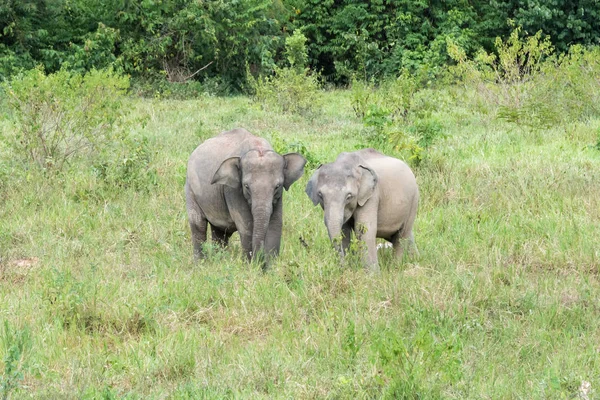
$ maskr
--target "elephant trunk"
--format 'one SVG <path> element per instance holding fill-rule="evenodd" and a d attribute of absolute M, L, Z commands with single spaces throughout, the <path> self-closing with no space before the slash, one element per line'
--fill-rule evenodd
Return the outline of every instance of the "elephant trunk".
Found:
<path fill-rule="evenodd" d="M 342 257 L 344 256 L 344 250 L 342 244 L 342 237 L 343 215 L 343 207 L 341 212 L 335 208 L 327 207 L 325 210 L 325 224 L 327 228 L 330 240 L 331 240 L 335 248 Z"/>
<path fill-rule="evenodd" d="M 267 206 L 256 206 L 252 207 L 253 223 L 252 246 L 252 250 L 253 258 L 256 258 L 258 254 L 263 253 L 267 233 L 273 208 L 269 201 Z"/>

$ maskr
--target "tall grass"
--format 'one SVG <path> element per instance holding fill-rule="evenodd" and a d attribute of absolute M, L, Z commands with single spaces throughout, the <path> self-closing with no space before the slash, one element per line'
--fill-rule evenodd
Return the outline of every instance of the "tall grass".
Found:
<path fill-rule="evenodd" d="M 0 316 L 13 336 L 0 336 L 0 370 L 14 398 L 449 398 L 576 398 L 584 392 L 592 398 L 600 391 L 600 301 L 600 152 L 595 148 L 600 122 L 596 115 L 544 129 L 530 130 L 503 119 L 489 118 L 491 105 L 471 108 L 477 93 L 472 87 L 429 90 L 433 100 L 443 99 L 444 107 L 431 107 L 426 117 L 441 121 L 444 135 L 429 144 L 426 155 L 415 170 L 422 196 L 415 231 L 421 258 L 401 263 L 394 260 L 389 249 L 381 251 L 382 274 L 373 276 L 354 264 L 342 271 L 326 234 L 321 211 L 313 206 L 303 191 L 311 170 L 284 195 L 284 228 L 282 254 L 267 273 L 244 261 L 237 234 L 228 250 L 210 246 L 210 258 L 193 265 L 183 192 L 187 157 L 201 141 L 223 130 L 241 126 L 282 146 L 295 146 L 311 156 L 311 167 L 334 159 L 339 152 L 371 145 L 362 120 L 355 114 L 350 91 L 323 92 L 323 112 L 311 118 L 263 111 L 244 97 L 222 98 L 209 97 L 187 101 L 130 99 L 132 136 L 144 139 L 152 153 L 149 166 L 155 173 L 152 185 L 104 186 L 93 167 L 77 167 L 52 175 L 27 167 L 0 143 L 0 277 Z M 18 332 L 27 332 L 27 349 L 16 357 L 8 351 Z M 8 119 L 4 119 L 2 135 L 10 135 Z M 392 145 L 384 150 L 397 155 Z"/>

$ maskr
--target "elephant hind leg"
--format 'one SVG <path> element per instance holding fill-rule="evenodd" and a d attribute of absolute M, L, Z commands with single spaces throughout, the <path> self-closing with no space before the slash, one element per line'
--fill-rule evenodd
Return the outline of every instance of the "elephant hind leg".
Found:
<path fill-rule="evenodd" d="M 212 240 L 220 246 L 225 247 L 228 245 L 229 240 L 233 233 L 234 232 L 231 232 L 226 229 L 221 229 L 211 224 L 210 223 L 212 235 Z"/>
<path fill-rule="evenodd" d="M 186 185 L 186 202 L 188 217 L 191 233 L 193 248 L 194 260 L 196 261 L 204 256 L 202 249 L 203 242 L 206 242 L 207 236 L 207 230 L 208 222 L 204 214 L 198 205 Z"/>
<path fill-rule="evenodd" d="M 404 255 L 404 252 L 408 250 L 409 254 L 414 256 L 418 256 L 418 250 L 414 239 L 414 235 L 412 229 L 408 232 L 402 230 L 398 231 L 391 239 L 393 247 L 395 258 L 402 259 Z"/>

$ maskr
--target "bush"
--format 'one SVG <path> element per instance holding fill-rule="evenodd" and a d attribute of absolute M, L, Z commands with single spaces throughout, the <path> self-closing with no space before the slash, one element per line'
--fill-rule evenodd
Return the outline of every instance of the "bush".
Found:
<path fill-rule="evenodd" d="M 556 56 L 548 38 L 543 38 L 541 30 L 532 36 L 521 36 L 521 29 L 516 28 L 505 43 L 498 37 L 495 42 L 497 55 L 480 52 L 474 59 L 468 59 L 465 52 L 448 39 L 448 52 L 458 65 L 450 68 L 450 73 L 461 83 L 476 90 L 479 98 L 496 111 L 496 118 L 531 129 L 545 129 L 575 119 L 580 120 L 600 114 L 600 109 L 597 104 L 600 99 L 600 80 L 596 78 L 600 73 L 600 48 L 585 49 L 581 46 L 573 46 L 567 54 Z"/>
<path fill-rule="evenodd" d="M 254 100 L 260 104 L 263 109 L 277 112 L 292 113 L 304 115 L 309 115 L 317 113 L 320 107 L 319 88 L 319 83 L 317 77 L 306 70 L 302 73 L 293 68 L 276 68 L 273 76 L 261 77 L 253 81 L 249 78 L 250 84 L 254 92 Z"/>
<path fill-rule="evenodd" d="M 307 59 L 306 39 L 302 33 L 295 31 L 293 36 L 286 40 L 286 53 L 291 67 L 274 67 L 274 74 L 256 79 L 248 72 L 248 83 L 256 101 L 265 109 L 281 112 L 309 115 L 317 112 L 320 106 L 319 95 L 320 84 L 317 76 L 304 66 Z"/>
<path fill-rule="evenodd" d="M 572 46 L 568 54 L 564 54 L 549 60 L 541 67 L 540 72 L 535 78 L 532 93 L 532 97 L 553 111 L 556 115 L 555 120 L 560 123 L 566 123 L 573 120 L 585 120 L 591 117 L 597 117 L 600 113 L 600 48 L 596 47 L 587 49 L 577 45 Z"/>
<path fill-rule="evenodd" d="M 16 121 L 16 131 L 11 144 L 16 152 L 22 155 L 31 162 L 45 169 L 61 170 L 66 162 L 73 158 L 99 150 L 123 133 L 121 122 L 127 110 L 124 106 L 125 92 L 129 86 L 129 78 L 115 73 L 112 69 L 104 70 L 94 70 L 84 75 L 63 69 L 56 73 L 47 75 L 41 68 L 36 68 L 18 76 L 3 86 L 8 96 L 7 101 Z"/>
<path fill-rule="evenodd" d="M 371 146 L 384 151 L 396 152 L 414 166 L 418 165 L 426 155 L 426 149 L 430 146 L 439 138 L 444 136 L 443 127 L 440 121 L 432 117 L 432 112 L 440 107 L 441 99 L 433 96 L 431 91 L 425 88 L 420 75 L 410 74 L 405 70 L 398 78 L 384 82 L 378 87 L 371 83 L 357 80 L 353 81 L 351 92 L 353 109 L 364 125 L 363 133 L 366 143 L 362 143 L 359 147 Z"/>

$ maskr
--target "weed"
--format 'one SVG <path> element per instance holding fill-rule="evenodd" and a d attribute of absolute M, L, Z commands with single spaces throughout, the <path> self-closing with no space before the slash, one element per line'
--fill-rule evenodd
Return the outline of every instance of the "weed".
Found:
<path fill-rule="evenodd" d="M 2 331 L 0 335 L 0 339 L 3 345 L 4 355 L 3 359 L 4 365 L 4 370 L 0 380 L 0 395 L 3 400 L 8 399 L 13 392 L 19 389 L 20 383 L 23 379 L 23 371 L 26 367 L 27 355 L 31 348 L 31 334 L 29 328 L 25 327 L 21 329 L 14 329 L 10 327 L 8 320 L 5 320 Z"/>
<path fill-rule="evenodd" d="M 156 153 L 155 146 L 149 142 L 147 137 L 129 137 L 120 142 L 118 148 L 110 155 L 103 157 L 104 161 L 93 166 L 93 171 L 99 180 L 109 187 L 109 191 L 116 189 L 126 189 L 131 188 L 138 191 L 149 191 L 158 184 L 158 178 L 156 170 L 151 165 L 153 157 Z"/>

